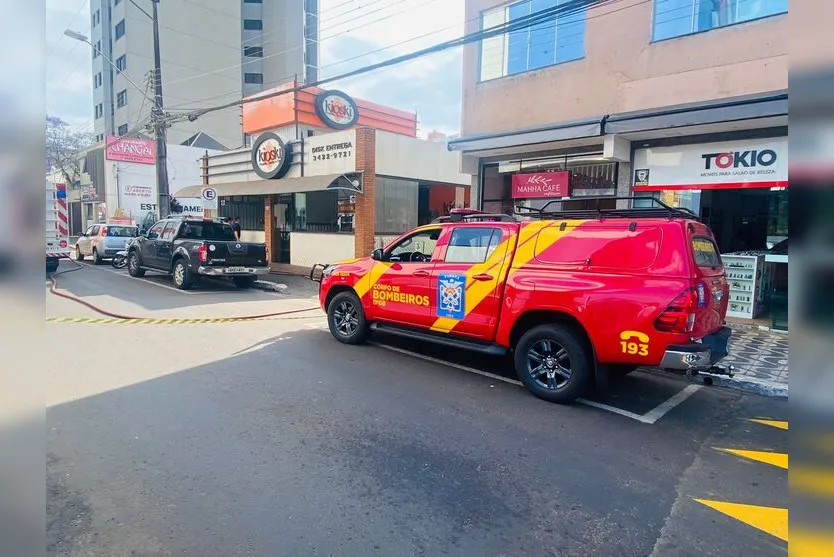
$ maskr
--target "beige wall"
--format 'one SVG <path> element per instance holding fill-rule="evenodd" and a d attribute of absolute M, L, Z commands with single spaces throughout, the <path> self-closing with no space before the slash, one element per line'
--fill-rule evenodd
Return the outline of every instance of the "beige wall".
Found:
<path fill-rule="evenodd" d="M 317 263 L 329 263 L 354 257 L 355 249 L 355 239 L 353 234 L 338 234 L 295 232 L 290 232 L 290 264 L 298 266 L 309 267 Z"/>
<path fill-rule="evenodd" d="M 460 152 L 449 152 L 445 144 L 428 141 L 418 138 L 376 130 L 376 175 L 403 178 L 411 180 L 463 185 L 471 185 L 471 175 L 460 173 L 461 157 Z"/>
<path fill-rule="evenodd" d="M 464 62 L 462 135 L 467 135 L 517 129 L 635 110 L 788 89 L 788 27 L 787 14 L 685 37 L 650 43 L 653 2 L 642 0 L 624 0 L 613 6 L 604 6 L 587 10 L 584 59 L 478 84 L 478 43 L 465 46 Z M 467 33 L 478 30 L 478 15 L 482 10 L 504 4 L 493 0 L 466 0 Z"/>

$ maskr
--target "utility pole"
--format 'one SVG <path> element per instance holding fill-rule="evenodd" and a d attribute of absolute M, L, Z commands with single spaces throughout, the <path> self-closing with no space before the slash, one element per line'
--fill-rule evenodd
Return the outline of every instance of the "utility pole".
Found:
<path fill-rule="evenodd" d="M 156 174 L 159 200 L 158 205 L 160 218 L 167 217 L 170 211 L 169 200 L 169 188 L 167 168 L 167 147 L 166 130 L 167 124 L 163 108 L 162 78 L 159 33 L 158 8 L 159 0 L 152 0 L 152 12 L 154 59 L 154 83 L 155 87 L 154 106 L 152 112 L 152 121 L 154 126 L 156 143 Z"/>

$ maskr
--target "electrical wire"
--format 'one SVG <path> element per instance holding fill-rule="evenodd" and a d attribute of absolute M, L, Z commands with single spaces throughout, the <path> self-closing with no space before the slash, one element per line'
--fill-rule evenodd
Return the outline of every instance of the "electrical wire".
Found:
<path fill-rule="evenodd" d="M 613 0 L 570 0 L 570 1 L 552 8 L 547 8 L 526 16 L 486 29 L 466 34 L 461 37 L 410 53 L 396 57 L 311 83 L 261 95 L 246 98 L 233 102 L 207 108 L 195 110 L 186 115 L 191 122 L 206 114 L 296 92 L 308 88 L 360 75 L 449 49 L 496 36 L 528 28 L 549 21 L 552 17 L 575 14 L 590 7 L 597 7 L 608 3 Z"/>

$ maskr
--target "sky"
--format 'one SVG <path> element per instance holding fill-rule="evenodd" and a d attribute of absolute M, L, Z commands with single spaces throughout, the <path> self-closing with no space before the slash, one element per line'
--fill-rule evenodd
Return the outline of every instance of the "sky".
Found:
<path fill-rule="evenodd" d="M 464 0 L 320 0 L 320 77 L 329 77 L 455 38 L 463 34 Z M 388 68 L 330 84 L 326 88 L 337 88 L 355 97 L 417 113 L 421 136 L 434 130 L 450 134 L 458 133 L 460 122 L 462 49 L 456 48 Z M 92 132 L 92 77 L 89 46 L 64 36 L 63 31 L 69 28 L 87 35 L 90 27 L 89 0 L 46 0 L 46 105 L 48 114 L 60 117 L 76 129 Z"/>

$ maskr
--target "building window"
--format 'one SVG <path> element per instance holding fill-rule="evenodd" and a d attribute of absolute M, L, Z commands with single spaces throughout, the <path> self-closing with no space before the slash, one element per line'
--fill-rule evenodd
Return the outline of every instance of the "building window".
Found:
<path fill-rule="evenodd" d="M 244 0 L 244 3 L 254 3 L 261 4 L 262 2 L 262 0 Z"/>
<path fill-rule="evenodd" d="M 125 71 L 126 67 L 126 55 L 121 55 L 123 56 L 118 57 L 116 61 L 116 66 L 118 73 Z"/>
<path fill-rule="evenodd" d="M 100 102 L 100 104 L 98 104 L 94 107 L 95 119 L 99 119 L 99 118 L 103 117 L 103 106 Z"/>
<path fill-rule="evenodd" d="M 285 205 L 284 215 L 276 214 L 279 227 L 286 230 L 313 232 L 325 232 L 332 233 L 337 232 L 352 233 L 354 229 L 354 222 L 356 195 L 346 190 L 330 190 L 305 193 L 293 194 L 291 203 Z"/>
<path fill-rule="evenodd" d="M 117 107 L 122 108 L 120 107 L 124 107 L 127 103 L 127 95 L 126 90 L 121 90 L 117 95 Z"/>
<path fill-rule="evenodd" d="M 93 58 L 97 58 L 101 53 L 101 42 L 97 41 L 93 48 Z"/>
<path fill-rule="evenodd" d="M 116 24 L 115 29 L 115 39 L 117 40 L 121 38 L 125 33 L 125 22 L 126 21 L 122 20 L 120 22 Z"/>
<path fill-rule="evenodd" d="M 244 230 L 264 230 L 264 200 L 263 196 L 240 196 L 236 197 L 221 197 L 218 209 L 218 216 L 232 219 L 236 217 L 241 217 L 241 228 Z"/>
<path fill-rule="evenodd" d="M 248 19 L 244 19 L 243 25 L 245 30 L 263 30 L 263 24 L 262 20 Z"/>
<path fill-rule="evenodd" d="M 584 8 L 569 14 L 557 15 L 533 26 L 482 40 L 480 48 L 480 80 L 484 81 L 538 69 L 560 63 L 581 59 L 584 55 L 585 24 L 586 16 Z M 481 29 L 488 29 L 508 23 L 566 3 L 569 0 L 525 0 L 483 12 L 481 16 Z"/>
<path fill-rule="evenodd" d="M 375 233 L 381 235 L 400 234 L 418 226 L 419 204 L 419 186 L 418 182 L 389 178 L 377 177 L 375 187 Z"/>
<path fill-rule="evenodd" d="M 97 88 L 101 86 L 103 82 L 102 77 L 102 73 L 100 72 L 94 76 L 94 89 Z"/>
<path fill-rule="evenodd" d="M 257 58 L 263 57 L 263 47 L 257 46 L 245 46 L 244 49 L 244 56 L 251 57 L 259 57 Z"/>
<path fill-rule="evenodd" d="M 118 127 L 118 134 L 119 136 L 123 136 L 127 134 L 128 132 L 128 126 L 127 124 L 123 124 Z"/>
<path fill-rule="evenodd" d="M 92 17 L 92 26 L 94 27 L 100 23 L 100 10 L 96 10 Z"/>
<path fill-rule="evenodd" d="M 244 82 L 248 84 L 263 84 L 263 74 L 259 73 L 244 73 Z"/>
<path fill-rule="evenodd" d="M 788 12 L 788 0 L 654 0 L 653 40 L 657 41 L 700 32 Z"/>
<path fill-rule="evenodd" d="M 113 0 L 113 5 L 115 6 L 121 3 L 121 0 Z"/>

